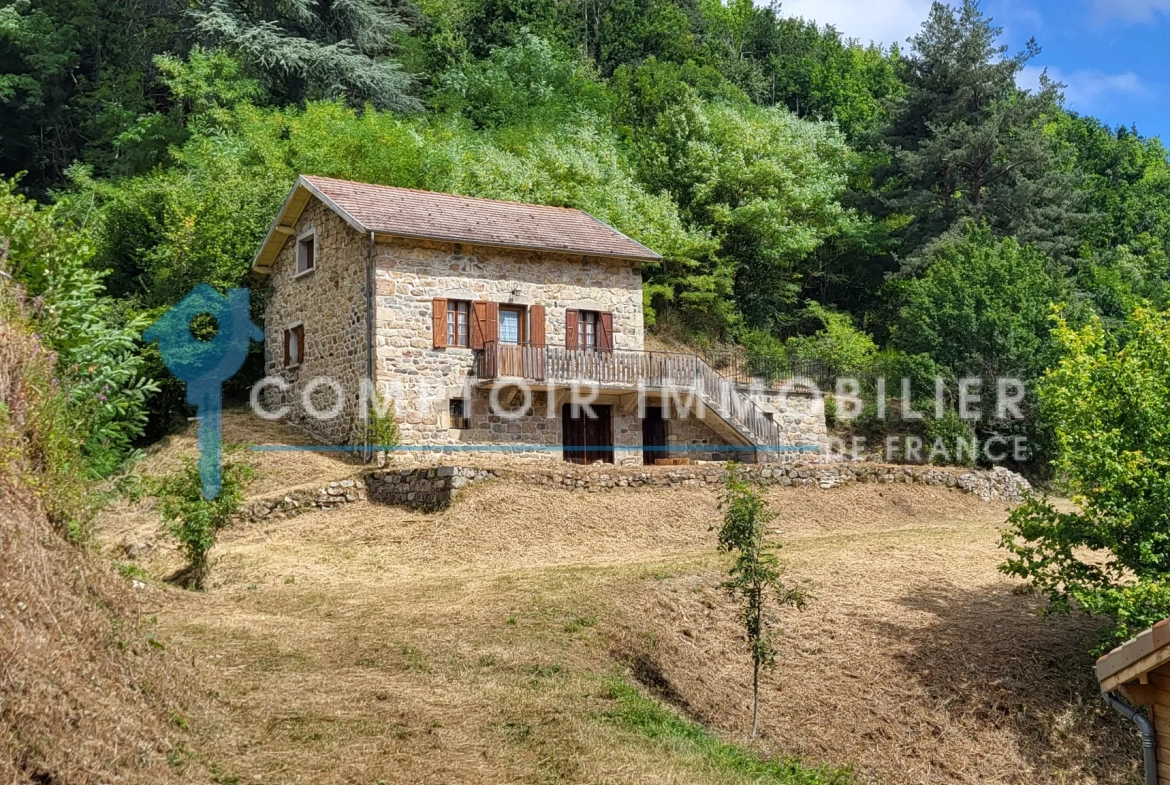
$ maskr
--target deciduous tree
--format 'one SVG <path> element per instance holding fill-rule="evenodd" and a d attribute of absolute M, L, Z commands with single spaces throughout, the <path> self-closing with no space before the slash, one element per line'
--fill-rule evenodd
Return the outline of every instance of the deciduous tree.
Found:
<path fill-rule="evenodd" d="M 719 549 L 735 556 L 728 580 L 721 585 L 731 597 L 739 602 L 739 618 L 752 659 L 753 671 L 753 703 L 752 738 L 757 735 L 759 707 L 759 677 L 762 669 L 773 667 L 777 653 L 777 624 L 773 607 L 792 606 L 804 608 L 807 596 L 801 589 L 785 586 L 780 577 L 780 569 L 774 546 L 768 540 L 767 527 L 776 517 L 751 481 L 740 475 L 733 463 L 729 467 L 722 504 L 725 513 L 718 537 Z"/>

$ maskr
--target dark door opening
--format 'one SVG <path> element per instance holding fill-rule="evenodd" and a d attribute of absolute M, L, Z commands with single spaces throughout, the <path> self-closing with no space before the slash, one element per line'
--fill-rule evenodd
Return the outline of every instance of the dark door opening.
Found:
<path fill-rule="evenodd" d="M 642 423 L 643 461 L 645 465 L 654 465 L 656 459 L 669 457 L 667 449 L 666 424 L 661 407 L 647 407 Z"/>
<path fill-rule="evenodd" d="M 563 438 L 563 455 L 565 461 L 581 464 L 590 464 L 600 460 L 607 463 L 614 463 L 611 407 L 607 405 L 590 405 L 594 417 L 589 417 L 586 408 L 565 403 L 561 410 Z"/>

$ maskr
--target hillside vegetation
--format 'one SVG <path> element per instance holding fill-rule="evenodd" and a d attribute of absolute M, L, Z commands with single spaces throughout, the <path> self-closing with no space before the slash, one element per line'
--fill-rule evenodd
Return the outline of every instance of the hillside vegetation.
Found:
<path fill-rule="evenodd" d="M 61 0 L 47 4 L 0 4 L 0 103 L 9 119 L 0 133 L 0 174 L 19 177 L 16 190 L 56 204 L 47 219 L 58 231 L 80 235 L 73 249 L 110 303 L 93 325 L 137 327 L 203 281 L 221 288 L 249 284 L 248 263 L 298 173 L 583 208 L 664 255 L 644 270 L 647 320 L 659 331 L 699 347 L 739 343 L 765 375 L 795 360 L 816 360 L 832 375 L 884 376 L 911 379 L 915 408 L 933 415 L 934 376 L 945 379 L 948 407 L 926 433 L 958 438 L 970 431 L 1027 436 L 1034 454 L 1024 467 L 1041 476 L 1052 454 L 1053 436 L 1031 391 L 1021 421 L 957 422 L 957 379 L 984 377 L 988 412 L 993 409 L 996 376 L 1034 382 L 1061 354 L 1049 331 L 1053 304 L 1076 326 L 1096 315 L 1122 341 L 1136 306 L 1166 307 L 1170 206 L 1170 167 L 1161 141 L 1066 111 L 1058 83 L 1021 91 L 1015 79 L 1039 48 L 1009 53 L 976 0 L 936 5 L 906 46 L 871 47 L 748 0 L 359 0 L 335 2 Z M 188 417 L 182 393 L 149 346 L 137 349 L 141 362 L 110 385 L 115 393 L 145 377 L 162 387 L 126 409 L 130 430 L 158 437 Z M 6 265 L 38 296 L 53 280 L 18 258 L 30 249 L 14 246 Z M 859 425 L 879 431 L 872 382 L 863 382 L 869 400 Z M 260 348 L 229 391 L 237 394 L 259 371 Z"/>
<path fill-rule="evenodd" d="M 60 445 L 51 441 L 66 436 L 52 397 L 52 362 L 23 317 L 23 303 L 12 299 L 8 290 L 0 290 L 0 631 L 0 725 L 3 729 L 0 777 L 4 782 L 61 785 L 66 783 L 181 782 L 172 762 L 187 755 L 187 717 L 203 698 L 190 684 L 186 666 L 158 639 L 156 621 L 144 617 L 141 599 L 128 582 L 112 573 L 107 560 L 70 542 L 67 528 L 51 523 L 69 501 L 66 480 L 83 484 L 76 491 L 92 490 L 81 477 L 64 477 L 47 469 Z M 54 504 L 45 504 L 40 495 L 48 489 Z"/>

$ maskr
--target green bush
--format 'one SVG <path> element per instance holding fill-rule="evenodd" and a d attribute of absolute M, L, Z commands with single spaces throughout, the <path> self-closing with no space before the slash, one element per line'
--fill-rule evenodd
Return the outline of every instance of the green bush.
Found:
<path fill-rule="evenodd" d="M 225 460 L 222 467 L 222 490 L 215 499 L 208 500 L 203 497 L 202 484 L 197 462 L 186 458 L 181 470 L 160 480 L 155 489 L 162 516 L 167 525 L 167 531 L 176 541 L 187 562 L 187 567 L 176 579 L 192 588 L 202 588 L 209 566 L 208 555 L 220 531 L 228 526 L 243 500 L 245 487 L 255 476 L 254 468 L 245 462 Z"/>
<path fill-rule="evenodd" d="M 6 244 L 4 265 L 38 307 L 28 311 L 27 321 L 37 341 L 47 353 L 59 393 L 69 397 L 60 416 L 69 423 L 62 430 L 74 440 L 70 450 L 86 461 L 88 474 L 103 478 L 117 470 L 131 453 L 134 441 L 144 430 L 147 400 L 158 386 L 145 375 L 143 359 L 137 351 L 139 338 L 147 319 L 126 316 L 115 301 L 104 295 L 104 273 L 94 272 L 89 266 L 95 254 L 91 236 L 64 217 L 66 211 L 59 207 L 42 207 L 18 194 L 16 180 L 0 181 L 0 240 Z"/>
<path fill-rule="evenodd" d="M 1054 333 L 1064 353 L 1058 365 L 1046 374 L 1039 391 L 1043 413 L 1055 428 L 1057 477 L 1066 487 L 1078 509 L 1062 513 L 1046 499 L 1031 499 L 1013 512 L 1001 543 L 1011 554 L 1001 570 L 1028 580 L 1047 596 L 1052 612 L 1078 609 L 1108 617 L 1115 623 L 1104 645 L 1127 638 L 1170 614 L 1170 312 L 1134 311 L 1130 339 L 1122 349 L 1112 346 L 1100 319 L 1077 331 L 1061 319 Z"/>
<path fill-rule="evenodd" d="M 395 405 L 393 401 L 387 401 L 380 391 L 375 391 L 375 401 L 371 402 L 368 412 L 369 441 L 372 445 L 382 449 L 396 447 L 399 443 L 399 429 L 395 417 Z"/>
<path fill-rule="evenodd" d="M 827 308 L 815 302 L 809 302 L 805 310 L 807 316 L 819 322 L 822 327 L 812 335 L 789 338 L 784 346 L 794 361 L 810 361 L 821 364 L 831 376 L 858 376 L 868 374 L 878 349 L 872 337 L 856 328 L 850 315 Z"/>
<path fill-rule="evenodd" d="M 975 429 L 969 421 L 961 419 L 956 410 L 945 410 L 941 419 L 929 415 L 923 422 L 924 453 L 932 463 L 967 466 L 973 466 L 978 461 L 978 445 L 971 445 L 976 438 Z"/>

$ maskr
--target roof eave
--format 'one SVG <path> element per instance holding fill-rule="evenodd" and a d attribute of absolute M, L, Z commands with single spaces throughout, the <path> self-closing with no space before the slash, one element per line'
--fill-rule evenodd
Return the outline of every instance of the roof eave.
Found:
<path fill-rule="evenodd" d="M 661 261 L 662 257 L 656 252 L 612 226 L 602 221 L 584 209 L 579 211 L 606 229 L 619 235 L 631 243 L 641 248 L 646 252 L 647 256 L 640 256 L 634 258 L 644 258 L 650 261 Z"/>
<path fill-rule="evenodd" d="M 306 198 L 299 206 L 294 206 L 298 194 L 302 191 L 317 198 L 360 233 L 365 234 L 369 231 L 351 215 L 302 175 L 298 177 L 254 258 L 251 269 L 257 274 L 266 275 L 270 272 L 277 256 L 290 236 L 308 201 Z"/>

